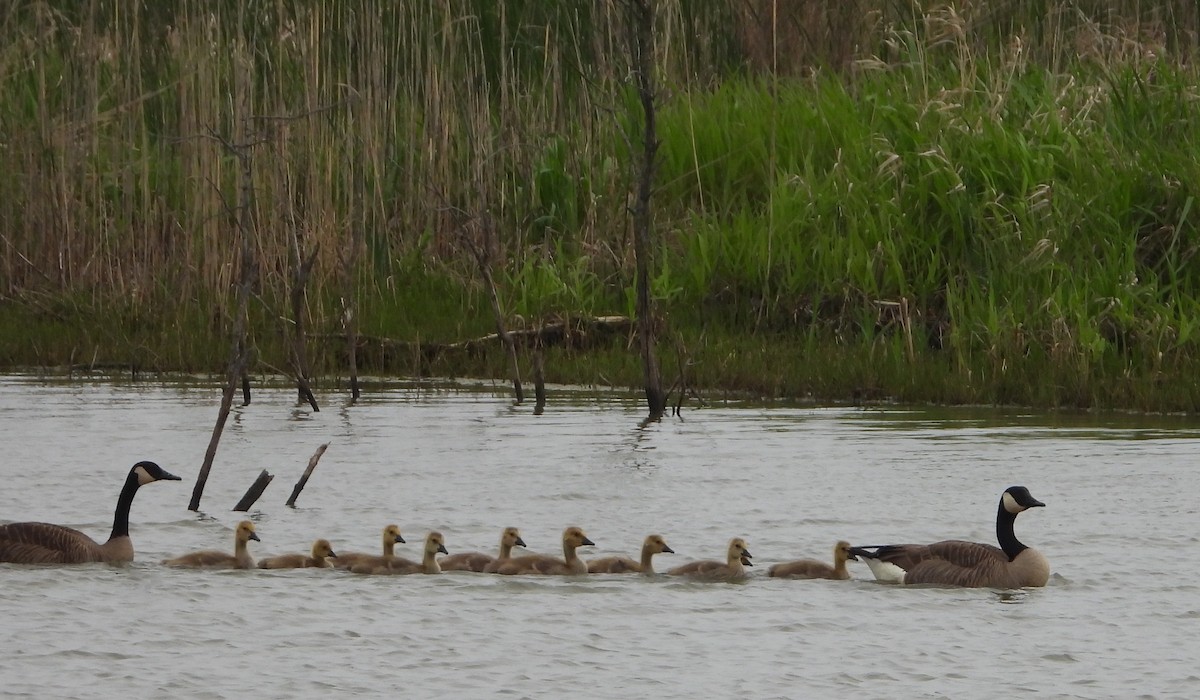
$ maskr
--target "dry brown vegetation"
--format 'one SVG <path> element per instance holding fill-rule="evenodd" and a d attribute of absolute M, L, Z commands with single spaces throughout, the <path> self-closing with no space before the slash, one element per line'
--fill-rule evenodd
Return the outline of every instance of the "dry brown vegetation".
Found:
<path fill-rule="evenodd" d="M 287 298 L 296 262 L 313 253 L 308 326 L 315 334 L 339 331 L 347 296 L 356 294 L 365 333 L 392 334 L 381 306 L 394 303 L 415 274 L 432 274 L 453 287 L 474 289 L 474 265 L 461 236 L 476 236 L 506 280 L 509 299 L 538 293 L 524 274 L 548 265 L 564 280 L 577 268 L 589 277 L 589 293 L 620 301 L 633 275 L 630 217 L 635 102 L 621 3 L 589 0 L 467 0 L 379 3 L 362 0 L 314 0 L 145 2 L 18 0 L 0 9 L 0 154 L 8 173 L 0 182 L 0 304 L 58 322 L 89 316 L 162 326 L 161 333 L 206 338 L 228 331 L 237 268 L 240 164 L 227 145 L 244 148 L 253 160 L 247 224 L 253 241 L 257 330 L 296 322 Z M 664 104 L 689 104 L 734 83 L 768 83 L 772 94 L 833 74 L 853 91 L 875 73 L 905 70 L 916 60 L 928 61 L 926 97 L 934 108 L 991 83 L 997 114 L 1016 76 L 1036 66 L 1058 79 L 1092 67 L 1102 75 L 1133 67 L 1148 81 L 1164 63 L 1188 69 L 1196 54 L 1200 15 L 1196 3 L 1082 0 L 919 2 L 908 0 L 659 0 L 656 65 Z M 656 226 L 667 248 L 686 249 L 694 216 L 717 213 L 716 193 L 702 188 L 697 199 L 665 198 L 656 211 Z M 748 302 L 757 329 L 765 315 L 800 318 L 829 302 L 764 296 Z M 666 192 L 701 179 L 702 161 L 690 170 L 664 168 Z M 162 367 L 187 364 L 186 352 L 152 350 Z M 63 352 L 40 347 L 16 357 L 64 362 Z M 769 160 L 784 158 L 772 135 Z M 769 196 L 761 189 L 744 197 L 755 204 Z M 710 292 L 718 302 L 736 284 Z M 705 147 L 693 133 L 693 157 Z M 946 66 L 961 79 L 947 86 Z"/>

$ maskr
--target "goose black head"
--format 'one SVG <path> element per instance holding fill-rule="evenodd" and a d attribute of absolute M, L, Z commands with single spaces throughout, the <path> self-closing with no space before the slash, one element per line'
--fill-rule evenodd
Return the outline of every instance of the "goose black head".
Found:
<path fill-rule="evenodd" d="M 1033 497 L 1027 488 L 1023 486 L 1014 486 L 1007 488 L 1002 496 L 1002 503 L 1005 510 L 1012 514 L 1016 514 L 1033 507 L 1044 507 L 1045 504 Z"/>
<path fill-rule="evenodd" d="M 152 461 L 140 461 L 131 470 L 131 474 L 136 476 L 137 481 L 140 486 L 160 480 L 171 480 L 180 481 L 181 477 L 176 476 L 166 471 Z"/>

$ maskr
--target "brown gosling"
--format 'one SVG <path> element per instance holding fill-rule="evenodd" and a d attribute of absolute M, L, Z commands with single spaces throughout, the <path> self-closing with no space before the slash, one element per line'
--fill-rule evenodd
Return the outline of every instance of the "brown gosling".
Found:
<path fill-rule="evenodd" d="M 433 531 L 426 536 L 423 552 L 423 558 L 421 562 L 416 562 L 400 557 L 383 558 L 379 561 L 365 561 L 349 568 L 351 572 L 361 574 L 394 575 L 419 574 L 437 574 L 442 571 L 436 557 L 438 553 L 444 554 L 448 553 L 444 545 L 444 536 L 439 532 Z"/>
<path fill-rule="evenodd" d="M 1043 554 L 1019 541 L 1013 532 L 1016 516 L 1030 508 L 1046 506 L 1022 486 L 1012 486 L 1002 493 L 997 511 L 996 532 L 999 547 L 983 543 L 958 540 L 946 540 L 926 545 L 910 544 L 852 547 L 850 551 L 867 564 L 877 580 L 890 583 L 911 584 L 930 584 L 948 586 L 1004 588 L 1041 587 L 1048 583 L 1051 567 Z"/>
<path fill-rule="evenodd" d="M 359 563 L 369 562 L 380 563 L 384 560 L 396 557 L 394 551 L 396 543 L 406 543 L 402 536 L 399 526 L 394 524 L 388 524 L 382 531 L 382 556 L 356 552 L 342 552 L 336 557 L 335 566 L 339 568 L 347 569 Z"/>
<path fill-rule="evenodd" d="M 674 553 L 674 550 L 669 547 L 661 535 L 654 534 L 646 537 L 642 546 L 640 562 L 634 560 L 630 558 L 617 556 L 594 559 L 588 562 L 588 572 L 594 574 L 606 574 L 639 573 L 650 575 L 655 573 L 652 566 L 652 557 L 659 553 Z"/>
<path fill-rule="evenodd" d="M 243 520 L 237 524 L 234 535 L 234 554 L 217 550 L 201 550 L 163 561 L 165 565 L 176 567 L 223 569 L 251 569 L 256 567 L 255 559 L 248 551 L 248 540 L 261 541 L 256 532 L 254 523 L 248 520 Z"/>
<path fill-rule="evenodd" d="M 833 565 L 813 559 L 803 559 L 775 564 L 769 568 L 768 575 L 772 577 L 802 579 L 816 579 L 849 580 L 850 575 L 847 569 L 847 560 L 858 560 L 850 551 L 851 545 L 845 541 L 838 541 L 833 549 Z"/>
<path fill-rule="evenodd" d="M 24 564 L 73 564 L 95 562 L 118 564 L 132 562 L 134 558 L 134 550 L 129 534 L 129 513 L 134 497 L 141 486 L 160 480 L 180 481 L 180 477 L 170 474 L 153 462 L 143 461 L 134 465 L 129 471 L 117 501 L 110 538 L 102 545 L 77 529 L 41 522 L 18 522 L 0 525 L 0 562 Z"/>
<path fill-rule="evenodd" d="M 666 572 L 670 575 L 676 575 L 715 579 L 730 579 L 739 578 L 745 575 L 745 566 L 752 566 L 751 560 L 752 556 L 748 550 L 745 541 L 741 538 L 733 538 L 728 545 L 726 562 L 711 560 L 694 561 L 672 569 Z"/>
<path fill-rule="evenodd" d="M 314 568 L 332 568 L 333 564 L 328 559 L 337 557 L 329 541 L 324 539 L 318 539 L 313 544 L 311 551 L 311 556 L 300 554 L 281 555 L 262 559 L 258 561 L 258 568 L 265 569 Z"/>
<path fill-rule="evenodd" d="M 514 546 L 526 547 L 526 544 L 521 537 L 518 529 L 514 527 L 508 527 L 503 530 L 500 540 L 499 556 L 495 557 L 482 552 L 473 552 L 459 553 L 442 557 L 439 561 L 442 571 L 464 571 L 483 572 L 486 566 L 495 561 L 503 561 L 509 559 Z"/>
<path fill-rule="evenodd" d="M 565 529 L 562 536 L 563 552 L 563 559 L 545 555 L 528 555 L 513 557 L 503 561 L 494 561 L 485 568 L 485 572 L 506 575 L 526 574 L 531 575 L 580 575 L 589 573 L 587 564 L 577 556 L 576 549 L 581 546 L 590 546 L 595 545 L 579 527 L 572 526 Z"/>

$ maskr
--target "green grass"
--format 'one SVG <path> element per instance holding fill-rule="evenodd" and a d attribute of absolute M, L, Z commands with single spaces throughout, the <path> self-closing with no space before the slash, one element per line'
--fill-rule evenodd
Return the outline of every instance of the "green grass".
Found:
<path fill-rule="evenodd" d="M 1195 411 L 1200 400 L 1200 267 L 1197 47 L 1178 26 L 1195 26 L 1194 4 L 1091 3 L 972 6 L 970 16 L 879 2 L 877 25 L 824 6 L 774 27 L 790 54 L 768 59 L 764 1 L 661 2 L 659 160 L 654 206 L 657 242 L 652 288 L 662 316 L 664 376 L 675 377 L 677 347 L 685 349 L 696 384 L 768 396 Z M 169 12 L 144 7 L 124 14 L 97 0 L 81 12 L 66 3 L 20 4 L 0 27 L 0 127 L 12 176 L 0 180 L 0 366 L 130 363 L 159 370 L 220 370 L 226 361 L 241 170 L 216 138 L 254 140 L 250 211 L 260 280 L 251 304 L 252 336 L 260 371 L 286 371 L 290 237 L 318 252 L 307 309 L 316 372 L 333 377 L 344 371 L 339 332 L 348 287 L 363 336 L 442 344 L 491 333 L 495 322 L 464 238 L 488 248 L 503 308 L 515 326 L 557 317 L 632 313 L 629 199 L 635 115 L 622 15 L 615 4 L 516 1 L 389 5 L 374 23 L 356 21 L 368 6 L 307 0 L 244 11 L 238 3 L 183 2 Z M 546 372 L 559 382 L 637 385 L 642 370 L 627 338 L 583 352 L 551 349 Z M 408 346 L 370 346 L 362 353 L 367 372 L 505 376 L 500 351 L 423 356 Z M 360 265 L 347 273 L 339 262 L 361 235 Z"/>

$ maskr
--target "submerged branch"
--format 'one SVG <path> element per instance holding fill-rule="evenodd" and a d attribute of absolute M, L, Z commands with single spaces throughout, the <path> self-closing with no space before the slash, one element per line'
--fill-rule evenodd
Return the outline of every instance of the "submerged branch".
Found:
<path fill-rule="evenodd" d="M 306 485 L 318 462 L 328 447 L 330 443 L 325 443 L 320 445 L 311 457 L 302 476 L 295 486 L 286 504 L 288 506 L 293 508 L 300 493 Z"/>

